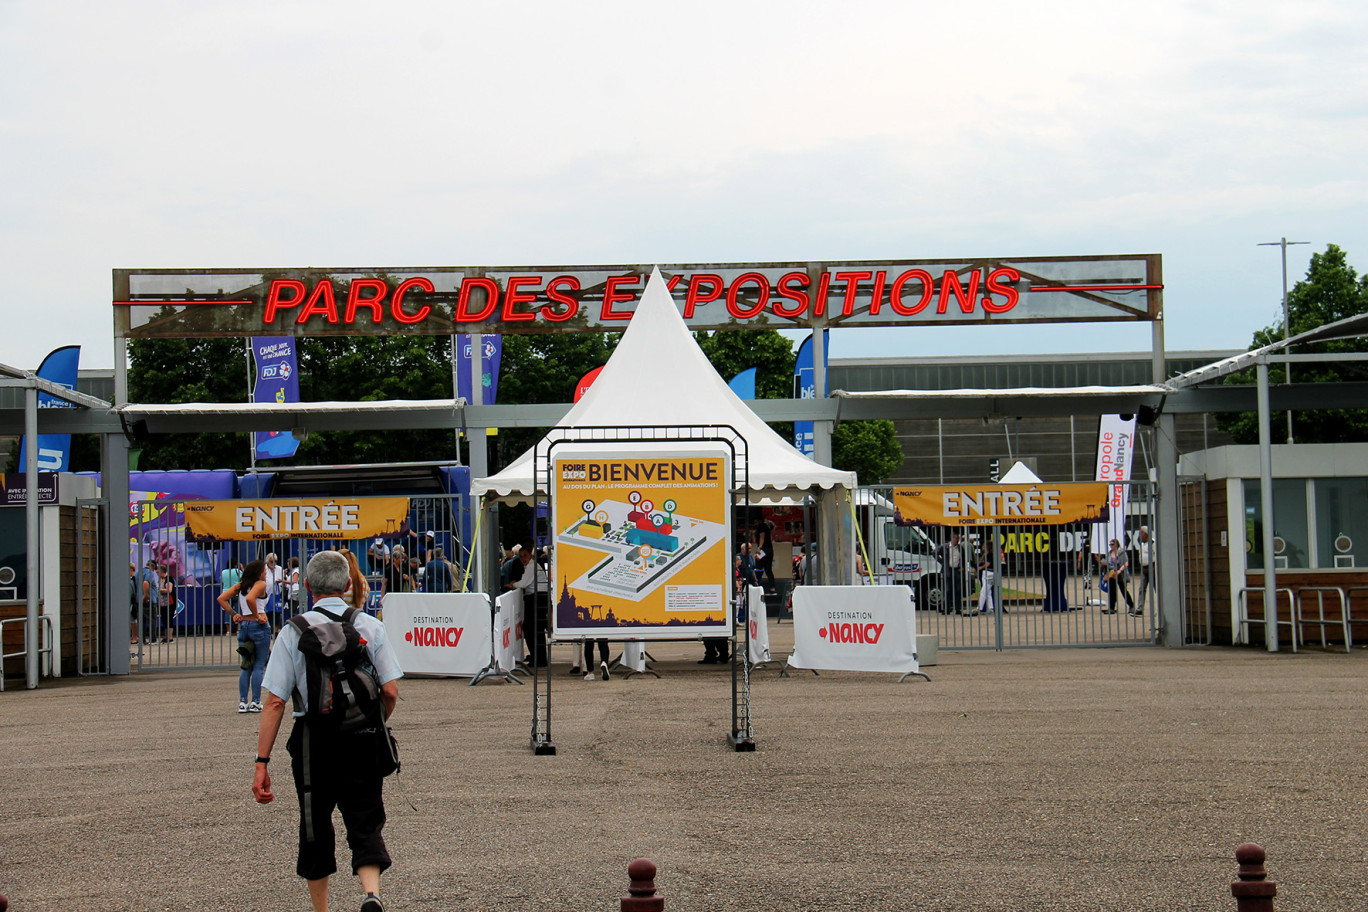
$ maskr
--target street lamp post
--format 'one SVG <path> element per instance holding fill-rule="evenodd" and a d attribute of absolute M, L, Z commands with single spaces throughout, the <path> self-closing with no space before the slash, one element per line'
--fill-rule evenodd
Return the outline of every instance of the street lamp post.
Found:
<path fill-rule="evenodd" d="M 1291 338 L 1290 327 L 1290 314 L 1288 304 L 1287 269 L 1287 246 L 1307 244 L 1311 242 L 1295 241 L 1288 241 L 1284 235 L 1278 242 L 1261 242 L 1257 246 L 1279 246 L 1281 250 L 1282 282 L 1282 305 L 1284 320 L 1284 337 L 1286 341 Z M 1287 444 L 1293 444 L 1293 424 L 1292 411 L 1289 406 L 1287 413 Z M 1290 387 L 1291 381 L 1291 366 L 1290 362 L 1285 365 L 1286 371 L 1286 382 Z"/>

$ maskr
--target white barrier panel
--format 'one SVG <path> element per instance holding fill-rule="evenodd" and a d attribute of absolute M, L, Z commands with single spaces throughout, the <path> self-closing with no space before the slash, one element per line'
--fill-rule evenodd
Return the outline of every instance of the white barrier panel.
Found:
<path fill-rule="evenodd" d="M 406 674 L 458 676 L 473 676 L 488 666 L 492 655 L 491 613 L 488 597 L 480 593 L 425 594 L 419 593 L 390 593 L 384 600 L 384 623 L 389 641 L 394 647 L 400 666 Z"/>
<path fill-rule="evenodd" d="M 622 665 L 635 672 L 645 672 L 647 669 L 646 664 L 645 651 L 642 641 L 625 641 L 621 660 Z"/>
<path fill-rule="evenodd" d="M 499 596 L 496 600 L 497 611 L 495 618 L 496 651 L 499 670 L 503 672 L 511 672 L 523 656 L 524 650 L 522 633 L 523 611 L 523 597 L 521 591 L 510 591 Z"/>
<path fill-rule="evenodd" d="M 910 587 L 902 585 L 888 586 L 800 586 L 794 590 L 793 607 L 795 646 L 787 664 L 799 668 L 901 673 L 918 672 L 919 666 L 915 656 L 916 628 Z"/>
<path fill-rule="evenodd" d="M 763 588 L 756 586 L 750 586 L 748 594 L 749 659 L 752 665 L 771 661 L 767 614 L 767 607 L 763 597 Z"/>

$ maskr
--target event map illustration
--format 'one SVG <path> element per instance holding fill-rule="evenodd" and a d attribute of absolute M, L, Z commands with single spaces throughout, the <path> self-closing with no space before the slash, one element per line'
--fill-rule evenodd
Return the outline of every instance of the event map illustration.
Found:
<path fill-rule="evenodd" d="M 557 544 L 602 551 L 605 557 L 571 584 L 573 588 L 638 601 L 656 590 L 677 571 L 715 544 L 725 540 L 725 527 L 718 523 L 699 520 L 675 512 L 675 500 L 665 500 L 659 507 L 635 491 L 628 496 L 628 502 L 584 500 L 581 505 L 582 513 L 566 528 L 557 535 Z M 679 609 L 686 610 L 687 593 L 675 593 Z"/>

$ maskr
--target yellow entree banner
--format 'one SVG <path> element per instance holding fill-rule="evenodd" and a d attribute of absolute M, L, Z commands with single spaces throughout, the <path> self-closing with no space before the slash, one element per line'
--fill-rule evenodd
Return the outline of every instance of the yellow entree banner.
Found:
<path fill-rule="evenodd" d="M 1105 517 L 1109 494 L 1109 484 L 1096 482 L 1050 484 L 958 486 L 926 486 L 894 488 L 895 522 L 901 525 L 990 526 L 995 525 L 1058 525 L 1084 521 L 1102 521 Z"/>
<path fill-rule="evenodd" d="M 185 514 L 189 538 L 200 540 L 257 540 L 290 538 L 351 539 L 395 534 L 403 530 L 409 511 L 409 499 L 405 497 L 368 497 L 340 499 L 214 500 L 185 502 Z"/>

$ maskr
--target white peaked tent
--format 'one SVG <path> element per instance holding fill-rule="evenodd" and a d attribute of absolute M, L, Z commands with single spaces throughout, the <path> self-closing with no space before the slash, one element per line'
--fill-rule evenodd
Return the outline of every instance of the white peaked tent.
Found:
<path fill-rule="evenodd" d="M 1041 484 L 1041 479 L 1032 472 L 1023 462 L 1017 461 L 1006 474 L 1001 477 L 1000 484 Z"/>
<path fill-rule="evenodd" d="M 613 355 L 586 394 L 560 421 L 557 428 L 592 427 L 668 427 L 698 425 L 730 425 L 746 440 L 751 499 L 802 495 L 814 489 L 856 488 L 856 473 L 836 470 L 811 461 L 773 431 L 736 396 L 706 358 L 683 321 L 658 270 L 654 269 L 640 302 Z M 472 481 L 472 494 L 507 499 L 528 499 L 536 493 L 533 471 L 534 446 L 497 475 Z M 544 439 L 559 439 L 554 430 Z"/>

